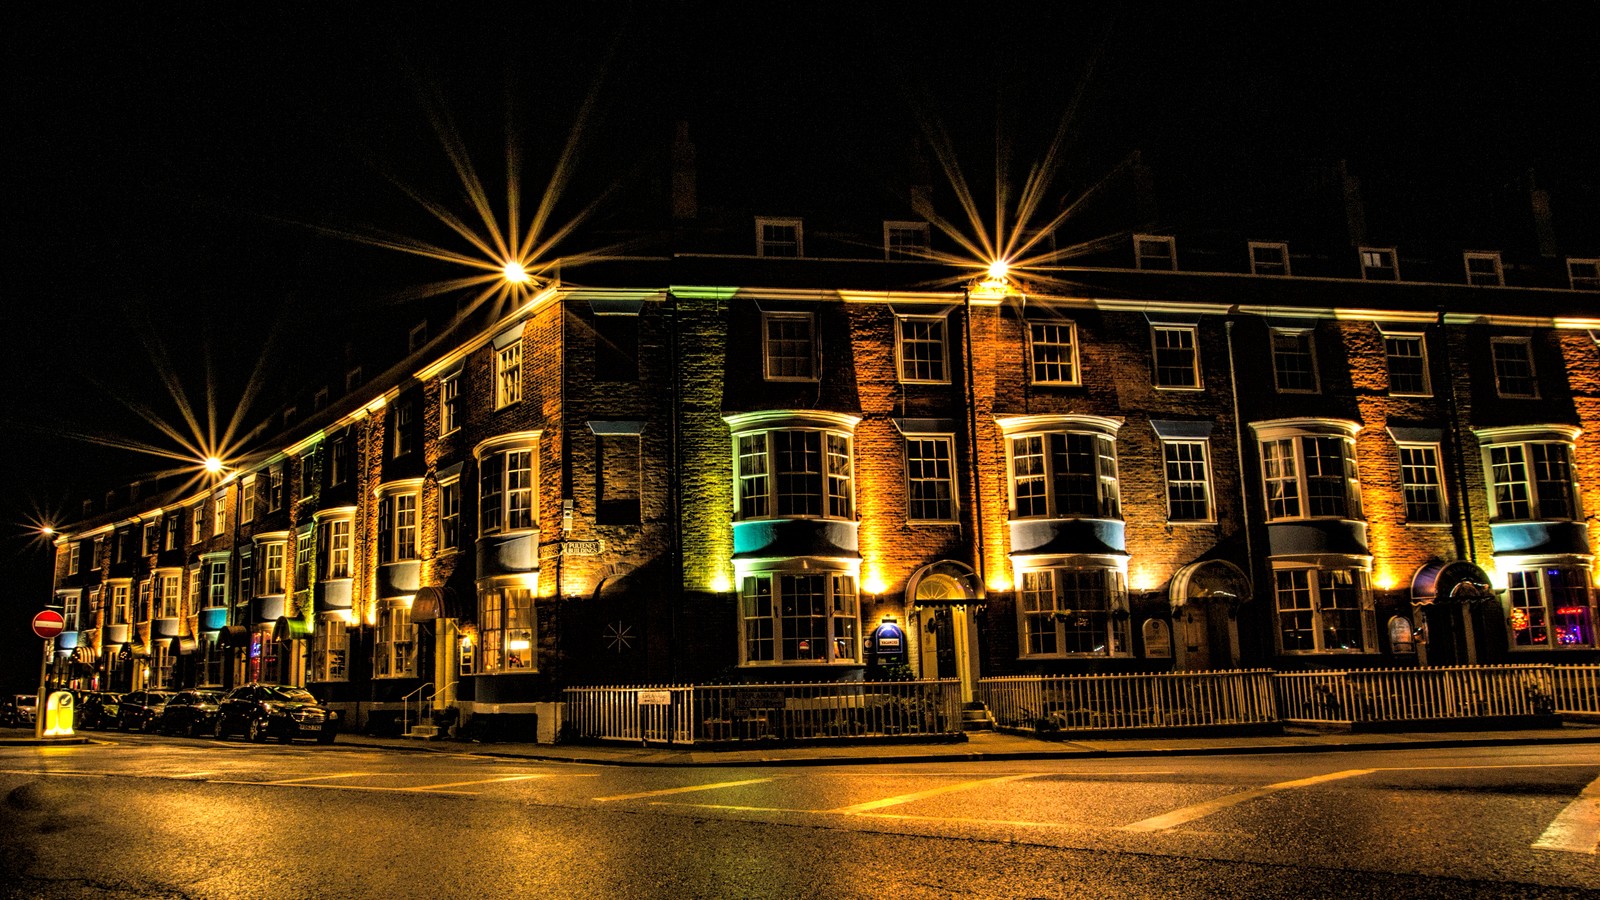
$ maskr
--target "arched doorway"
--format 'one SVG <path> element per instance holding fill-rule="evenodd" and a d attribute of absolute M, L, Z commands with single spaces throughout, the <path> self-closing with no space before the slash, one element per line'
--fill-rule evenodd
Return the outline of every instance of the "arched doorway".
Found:
<path fill-rule="evenodd" d="M 919 637 L 916 653 L 921 678 L 953 678 L 959 680 L 963 702 L 971 702 L 978 672 L 979 650 L 974 614 L 984 601 L 982 585 L 975 572 L 963 563 L 946 560 L 925 566 L 912 574 L 907 583 L 907 597 L 913 623 Z"/>
<path fill-rule="evenodd" d="M 1249 580 L 1239 567 L 1225 560 L 1213 559 L 1190 564 L 1175 573 L 1170 583 L 1169 596 L 1174 625 L 1172 639 L 1176 669 L 1190 671 L 1235 669 L 1239 660 L 1238 607 L 1252 596 Z"/>
<path fill-rule="evenodd" d="M 1501 654 L 1494 651 L 1492 641 L 1487 641 L 1497 630 L 1503 647 L 1504 628 L 1487 627 L 1492 623 L 1480 620 L 1484 609 L 1497 620 L 1501 617 L 1498 598 L 1486 573 L 1474 563 L 1463 559 L 1444 562 L 1436 561 L 1420 567 L 1412 579 L 1412 600 L 1415 624 L 1424 625 L 1418 645 L 1418 663 L 1423 666 L 1471 665 L 1498 658 Z"/>

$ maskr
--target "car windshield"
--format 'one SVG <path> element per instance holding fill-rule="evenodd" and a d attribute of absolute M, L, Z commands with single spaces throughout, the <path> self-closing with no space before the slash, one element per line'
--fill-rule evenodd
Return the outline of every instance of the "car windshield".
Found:
<path fill-rule="evenodd" d="M 263 699 L 302 703 L 317 703 L 316 699 L 309 692 L 299 688 L 283 686 L 262 686 Z"/>
<path fill-rule="evenodd" d="M 37 706 L 37 697 L 33 695 L 19 695 L 17 698 L 17 702 L 19 706 Z"/>
<path fill-rule="evenodd" d="M 212 691 L 202 691 L 195 694 L 195 702 L 202 703 L 217 704 L 222 700 L 223 696 L 222 692 Z"/>

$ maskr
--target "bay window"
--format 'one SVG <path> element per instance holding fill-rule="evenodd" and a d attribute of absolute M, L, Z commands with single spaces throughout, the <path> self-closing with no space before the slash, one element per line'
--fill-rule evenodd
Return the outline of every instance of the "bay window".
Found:
<path fill-rule="evenodd" d="M 1130 648 L 1128 632 L 1129 612 L 1125 574 L 1118 568 L 1107 566 L 1063 566 L 1024 571 L 1020 580 L 1019 605 L 1022 653 L 1023 657 L 1126 656 Z"/>
<path fill-rule="evenodd" d="M 178 617 L 180 613 L 180 573 L 175 570 L 171 571 L 163 570 L 158 572 L 156 577 L 158 584 L 155 618 L 161 619 Z"/>
<path fill-rule="evenodd" d="M 319 617 L 312 638 L 311 680 L 321 682 L 345 681 L 348 677 L 349 629 L 342 615 L 335 614 Z"/>
<path fill-rule="evenodd" d="M 1359 519 L 1363 517 L 1353 438 L 1360 425 L 1350 422 L 1310 420 L 1252 424 L 1260 443 L 1263 482 L 1268 521 L 1317 518 Z"/>
<path fill-rule="evenodd" d="M 478 651 L 479 673 L 486 674 L 530 673 L 536 670 L 534 593 L 529 587 L 493 586 L 479 591 L 479 636 Z"/>
<path fill-rule="evenodd" d="M 1544 520 L 1569 520 L 1577 517 L 1577 491 L 1570 456 L 1571 445 L 1564 442 L 1529 441 L 1488 446 L 1486 452 L 1489 471 L 1495 521 Z"/>
<path fill-rule="evenodd" d="M 741 653 L 743 665 L 820 664 L 860 664 L 858 594 L 854 575 L 846 573 L 802 573 L 772 572 L 748 575 L 741 580 L 740 599 L 742 640 Z"/>
<path fill-rule="evenodd" d="M 266 541 L 261 544 L 260 594 L 266 596 L 282 595 L 285 591 L 285 562 L 286 542 L 281 540 Z"/>
<path fill-rule="evenodd" d="M 413 491 L 383 495 L 379 505 L 379 557 L 382 564 L 418 559 L 418 494 Z"/>
<path fill-rule="evenodd" d="M 537 431 L 502 437 L 478 448 L 480 536 L 528 530 L 538 527 L 538 511 L 535 487 L 538 478 Z"/>
<path fill-rule="evenodd" d="M 374 646 L 374 676 L 380 678 L 410 677 L 415 675 L 415 628 L 411 622 L 409 601 L 385 603 L 380 607 Z"/>
<path fill-rule="evenodd" d="M 1014 518 L 1055 518 L 1084 517 L 1114 519 L 1120 518 L 1120 500 L 1114 435 L 1105 432 L 1051 430 L 1045 433 L 1009 434 L 1011 485 Z"/>
<path fill-rule="evenodd" d="M 1279 651 L 1285 653 L 1375 652 L 1375 617 L 1368 573 L 1361 567 L 1332 564 L 1324 567 L 1285 567 L 1274 570 L 1275 610 Z"/>
<path fill-rule="evenodd" d="M 1594 612 L 1591 596 L 1590 574 L 1587 566 L 1560 564 L 1507 571 L 1506 598 L 1511 647 L 1515 649 L 1590 648 L 1595 647 Z"/>
<path fill-rule="evenodd" d="M 848 431 L 819 428 L 777 428 L 739 432 L 735 423 L 734 449 L 738 468 L 736 478 L 738 520 L 769 518 L 807 518 L 852 519 L 854 502 L 852 434 Z M 855 418 L 829 415 L 829 419 L 853 429 Z M 730 417 L 730 424 L 747 417 Z"/>

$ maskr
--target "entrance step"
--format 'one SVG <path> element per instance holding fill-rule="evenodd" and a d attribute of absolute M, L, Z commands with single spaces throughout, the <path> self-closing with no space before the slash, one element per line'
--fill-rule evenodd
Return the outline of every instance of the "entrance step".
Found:
<path fill-rule="evenodd" d="M 963 731 L 994 730 L 995 723 L 985 704 L 979 700 L 964 704 L 962 722 Z"/>
<path fill-rule="evenodd" d="M 404 737 L 408 738 L 426 740 L 433 740 L 438 738 L 440 731 L 437 726 L 430 724 L 419 724 L 411 727 Z"/>

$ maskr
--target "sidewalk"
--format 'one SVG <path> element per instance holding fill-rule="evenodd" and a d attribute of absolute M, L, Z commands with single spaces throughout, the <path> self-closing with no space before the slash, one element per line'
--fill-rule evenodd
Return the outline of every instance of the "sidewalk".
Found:
<path fill-rule="evenodd" d="M 1222 737 L 1180 737 L 1067 740 L 1047 740 L 989 731 L 969 732 L 965 741 L 933 744 L 884 744 L 737 747 L 717 750 L 622 744 L 547 745 L 518 743 L 486 743 L 340 735 L 338 746 L 465 754 L 486 757 L 621 766 L 705 767 L 861 765 L 905 763 L 1204 755 L 1236 755 L 1400 749 L 1422 749 L 1600 743 L 1600 725 L 1568 724 L 1560 728 L 1462 732 L 1340 733 L 1293 730 L 1281 735 Z"/>

